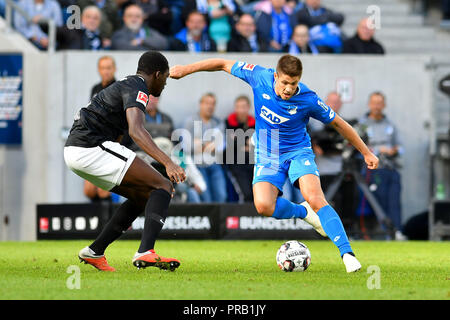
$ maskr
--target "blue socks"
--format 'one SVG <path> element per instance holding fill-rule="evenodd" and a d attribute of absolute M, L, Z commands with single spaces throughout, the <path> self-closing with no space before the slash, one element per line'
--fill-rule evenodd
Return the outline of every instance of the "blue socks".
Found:
<path fill-rule="evenodd" d="M 299 204 L 292 203 L 292 202 L 286 199 L 279 197 L 278 197 L 276 202 L 275 209 L 275 210 L 272 216 L 273 218 L 280 219 L 300 218 L 302 219 L 306 217 L 307 213 L 307 211 L 305 207 Z"/>
<path fill-rule="evenodd" d="M 347 236 L 340 218 L 334 209 L 329 205 L 328 205 L 321 208 L 317 213 L 323 228 L 326 233 L 331 241 L 336 245 L 340 252 L 341 257 L 346 253 L 352 252 L 352 250 Z"/>

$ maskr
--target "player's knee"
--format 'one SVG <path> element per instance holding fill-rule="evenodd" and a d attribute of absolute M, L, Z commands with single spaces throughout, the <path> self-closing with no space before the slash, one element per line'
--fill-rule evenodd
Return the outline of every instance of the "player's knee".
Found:
<path fill-rule="evenodd" d="M 156 187 L 156 189 L 163 189 L 169 193 L 170 194 L 172 194 L 174 187 L 173 188 L 173 183 L 169 180 L 165 178 L 161 180 Z"/>
<path fill-rule="evenodd" d="M 328 204 L 324 196 L 319 194 L 311 194 L 305 196 L 305 199 L 314 211 L 316 212 Z"/>
<path fill-rule="evenodd" d="M 270 201 L 259 199 L 255 199 L 254 202 L 255 207 L 258 214 L 265 216 L 272 216 L 275 210 L 275 204 Z"/>

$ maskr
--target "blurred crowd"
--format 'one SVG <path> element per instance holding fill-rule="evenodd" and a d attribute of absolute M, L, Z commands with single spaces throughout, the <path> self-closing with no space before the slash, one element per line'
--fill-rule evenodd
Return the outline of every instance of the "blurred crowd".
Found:
<path fill-rule="evenodd" d="M 292 54 L 308 53 L 312 54 L 329 53 L 361 53 L 384 54 L 383 46 L 374 39 L 375 28 L 371 19 L 362 19 L 353 34 L 346 34 L 340 29 L 345 19 L 343 14 L 323 5 L 320 0 L 264 0 L 258 1 L 238 0 L 51 0 L 16 0 L 33 21 L 28 21 L 16 12 L 14 16 L 14 27 L 40 49 L 46 49 L 49 43 L 45 19 L 53 19 L 57 27 L 56 46 L 58 50 L 70 49 L 85 50 L 147 50 L 205 52 L 288 52 Z"/>

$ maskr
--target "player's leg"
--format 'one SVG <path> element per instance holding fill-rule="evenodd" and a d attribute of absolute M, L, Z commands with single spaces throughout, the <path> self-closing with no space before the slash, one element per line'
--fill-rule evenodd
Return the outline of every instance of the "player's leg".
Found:
<path fill-rule="evenodd" d="M 289 162 L 285 162 L 280 166 L 275 166 L 273 164 L 265 166 L 257 164 L 254 169 L 253 188 L 255 206 L 259 214 L 279 219 L 284 219 L 299 218 L 304 219 L 307 223 L 311 224 L 318 233 L 325 237 L 326 235 L 315 212 L 310 207 L 306 201 L 299 205 L 279 196 L 289 172 L 291 171 Z"/>
<path fill-rule="evenodd" d="M 139 200 L 143 196 L 138 196 L 133 189 L 118 186 L 112 189 L 112 191 L 127 198 L 127 200 L 121 204 L 115 213 L 92 244 L 82 249 L 79 253 L 79 258 L 86 263 L 90 264 L 102 271 L 116 271 L 111 267 L 109 266 L 104 255 L 104 252 L 108 246 L 123 234 L 131 225 L 138 215 L 144 211 L 145 202 L 144 204 Z"/>
<path fill-rule="evenodd" d="M 355 258 L 346 233 L 340 218 L 334 209 L 330 206 L 326 200 L 320 185 L 320 180 L 318 176 L 313 174 L 308 174 L 299 178 L 298 182 L 302 193 L 305 199 L 310 205 L 312 209 L 316 212 L 319 217 L 322 227 L 328 236 L 339 250 L 341 256 L 346 266 L 347 272 L 353 272 L 359 270 L 361 267 L 360 263 Z"/>
<path fill-rule="evenodd" d="M 312 174 L 308 174 L 299 178 L 298 182 L 302 193 L 305 199 L 314 211 L 318 214 L 323 228 L 329 237 L 338 248 L 342 256 L 344 254 L 352 251 L 351 247 L 341 221 L 338 215 L 332 207 L 328 203 L 326 200 L 320 185 L 320 180 L 318 176 Z"/>
<path fill-rule="evenodd" d="M 171 182 L 154 169 L 137 157 L 125 175 L 120 187 L 127 187 L 139 190 L 137 194 L 140 198 L 137 202 L 144 203 L 145 222 L 140 245 L 136 253 L 133 258 L 133 264 L 138 268 L 150 266 L 155 266 L 160 268 L 173 270 L 179 266 L 180 262 L 176 259 L 163 257 L 156 254 L 154 248 L 156 240 L 164 224 L 168 213 L 168 209 L 173 190 L 173 186 Z"/>
<path fill-rule="evenodd" d="M 279 197 L 282 188 L 287 176 L 287 171 L 285 167 L 273 168 L 271 166 L 255 165 L 253 183 L 253 192 L 255 208 L 259 214 L 278 219 L 303 218 L 306 216 L 306 209 L 304 206 L 293 203 L 286 199 Z"/>
<path fill-rule="evenodd" d="M 139 195 L 134 189 L 122 186 L 116 186 L 111 191 L 128 199 L 122 203 L 95 240 L 89 247 L 96 255 L 103 255 L 107 247 L 124 233 L 131 225 L 134 220 L 145 210 L 145 202 L 141 200 L 150 195 Z"/>

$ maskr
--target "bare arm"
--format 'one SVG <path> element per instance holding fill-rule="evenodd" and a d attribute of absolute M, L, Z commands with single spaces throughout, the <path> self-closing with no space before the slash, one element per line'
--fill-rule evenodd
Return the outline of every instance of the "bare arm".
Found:
<path fill-rule="evenodd" d="M 186 65 L 177 65 L 173 66 L 170 70 L 170 77 L 174 79 L 180 79 L 190 74 L 203 71 L 209 71 L 207 72 L 218 71 L 224 71 L 231 74 L 231 70 L 236 61 L 232 60 L 228 60 L 217 58 L 208 59 Z"/>
<path fill-rule="evenodd" d="M 346 139 L 362 154 L 367 165 L 369 169 L 377 169 L 379 160 L 370 150 L 360 137 L 356 131 L 344 120 L 340 116 L 336 114 L 335 119 L 331 123 L 332 126 Z"/>
<path fill-rule="evenodd" d="M 169 178 L 174 182 L 181 182 L 185 180 L 185 174 L 184 170 L 173 162 L 170 157 L 163 152 L 153 141 L 148 131 L 144 128 L 145 114 L 137 108 L 128 108 L 126 111 L 126 115 L 129 127 L 129 135 L 140 148 L 157 161 L 165 166 Z"/>

